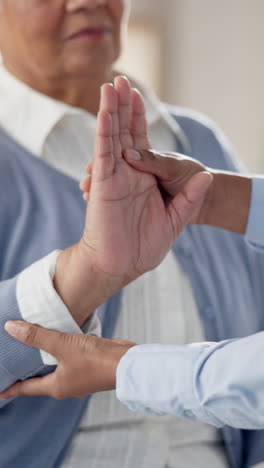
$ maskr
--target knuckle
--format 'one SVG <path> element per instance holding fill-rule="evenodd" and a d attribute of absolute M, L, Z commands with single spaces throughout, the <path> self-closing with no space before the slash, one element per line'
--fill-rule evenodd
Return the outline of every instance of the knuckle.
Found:
<path fill-rule="evenodd" d="M 71 334 L 73 335 L 69 335 L 66 337 L 68 340 L 68 345 L 75 350 L 80 352 L 81 353 L 88 353 L 86 352 L 92 353 L 93 349 L 97 347 L 99 342 L 99 338 L 98 337 L 93 335 L 88 335 L 90 336 Z"/>
<path fill-rule="evenodd" d="M 88 336 L 82 336 L 81 338 L 80 336 L 79 347 L 80 351 L 84 353 L 88 353 L 91 354 L 98 345 L 99 338 L 96 336 L 92 336 L 86 337 Z"/>
<path fill-rule="evenodd" d="M 57 339 L 59 343 L 60 341 L 60 344 L 67 346 L 69 342 L 69 338 L 73 335 L 71 335 L 67 333 L 61 332 L 57 332 Z"/>

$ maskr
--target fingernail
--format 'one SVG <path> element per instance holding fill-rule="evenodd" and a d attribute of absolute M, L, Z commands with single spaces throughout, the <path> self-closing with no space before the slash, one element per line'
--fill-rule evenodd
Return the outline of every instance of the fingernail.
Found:
<path fill-rule="evenodd" d="M 138 151 L 132 150 L 127 150 L 124 152 L 125 154 L 126 159 L 133 161 L 139 160 L 141 159 L 141 155 Z"/>
<path fill-rule="evenodd" d="M 15 336 L 25 327 L 25 323 L 22 321 L 7 321 L 5 324 L 5 329 L 10 335 Z"/>

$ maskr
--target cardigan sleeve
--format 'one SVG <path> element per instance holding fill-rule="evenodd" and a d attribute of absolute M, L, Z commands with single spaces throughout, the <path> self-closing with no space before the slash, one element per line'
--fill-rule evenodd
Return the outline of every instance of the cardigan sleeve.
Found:
<path fill-rule="evenodd" d="M 2 391 L 19 379 L 25 379 L 43 370 L 45 366 L 41 358 L 40 352 L 32 347 L 28 347 L 9 336 L 4 327 L 6 320 L 22 320 L 23 318 L 18 303 L 16 293 L 17 281 L 18 277 L 13 278 L 0 283 L 0 390 Z"/>
<path fill-rule="evenodd" d="M 43 351 L 27 346 L 11 337 L 5 330 L 4 326 L 7 320 L 24 320 L 38 324 L 44 327 L 70 333 L 100 334 L 101 330 L 100 323 L 96 313 L 85 323 L 82 329 L 77 325 L 69 311 L 53 287 L 53 280 L 57 258 L 60 251 L 55 251 L 34 263 L 13 278 L 0 282 L 0 391 L 4 390 L 18 380 L 24 380 L 43 372 L 51 372 L 57 363 L 54 357 Z"/>

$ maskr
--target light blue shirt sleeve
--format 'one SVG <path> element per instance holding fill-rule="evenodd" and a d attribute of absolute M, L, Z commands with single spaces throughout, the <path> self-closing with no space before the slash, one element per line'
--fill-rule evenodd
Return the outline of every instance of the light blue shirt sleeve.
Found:
<path fill-rule="evenodd" d="M 264 192 L 264 177 L 254 177 L 252 180 L 252 190 L 250 210 L 248 222 L 246 233 L 246 239 L 252 244 L 256 246 L 260 246 L 264 247 Z"/>
<path fill-rule="evenodd" d="M 117 398 L 131 410 L 146 414 L 160 415 L 171 414 L 176 416 L 204 422 L 220 427 L 224 425 L 247 429 L 264 429 L 264 367 L 262 363 L 262 358 L 264 351 L 264 331 L 249 337 L 223 341 L 218 343 L 208 342 L 183 346 L 141 345 L 132 347 L 121 360 L 117 369 L 117 385 L 116 390 Z"/>

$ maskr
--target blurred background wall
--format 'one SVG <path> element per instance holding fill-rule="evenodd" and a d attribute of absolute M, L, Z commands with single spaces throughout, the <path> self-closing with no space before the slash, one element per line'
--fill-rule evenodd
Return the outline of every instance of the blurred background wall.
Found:
<path fill-rule="evenodd" d="M 217 121 L 234 144 L 238 153 L 252 172 L 264 172 L 264 62 L 263 58 L 264 44 L 264 0 L 132 0 L 132 11 L 127 44 L 119 67 L 148 85 L 164 100 L 168 102 L 197 109 Z"/>

